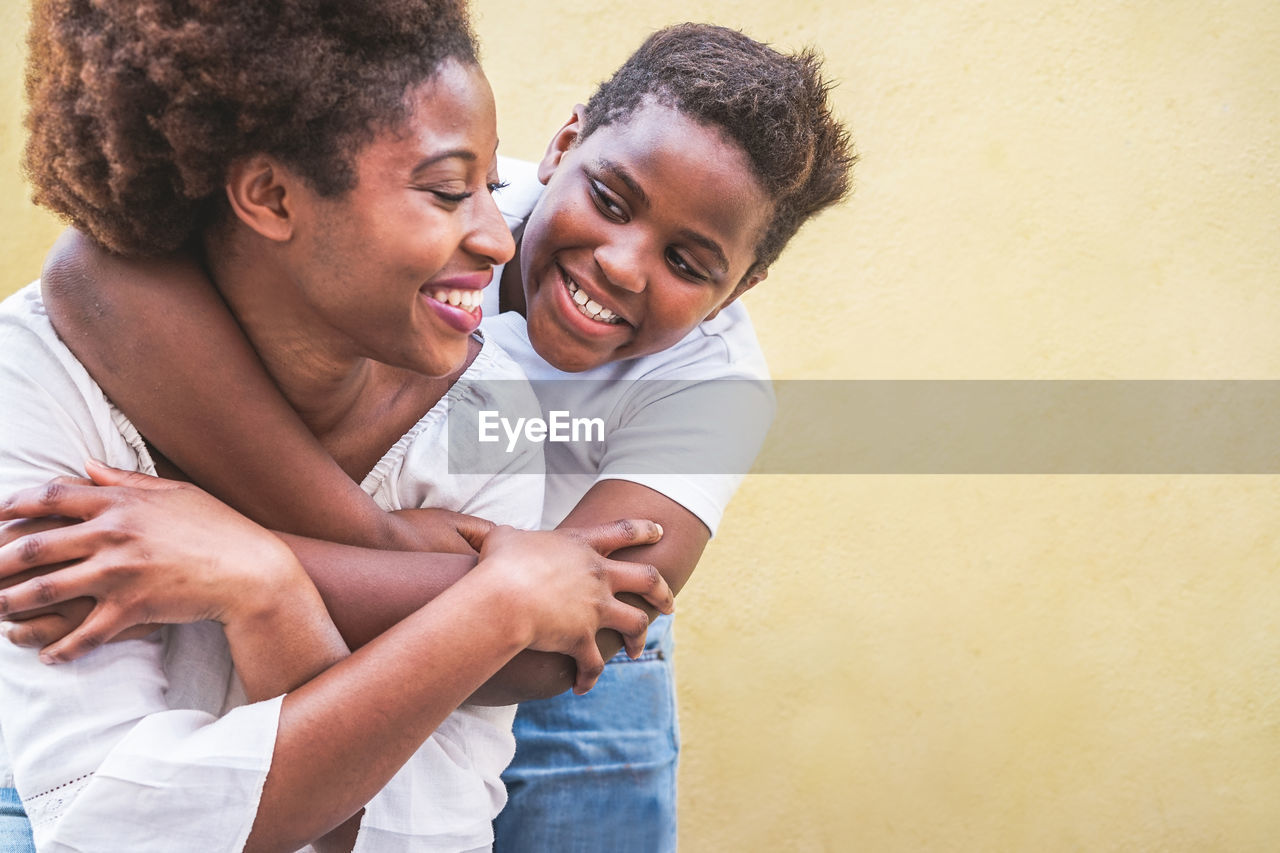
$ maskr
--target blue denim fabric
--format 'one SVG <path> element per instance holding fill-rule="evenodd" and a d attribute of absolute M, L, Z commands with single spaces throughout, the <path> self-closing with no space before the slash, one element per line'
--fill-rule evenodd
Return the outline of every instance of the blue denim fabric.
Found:
<path fill-rule="evenodd" d="M 509 803 L 496 820 L 494 853 L 666 853 L 676 850 L 676 775 L 679 741 L 671 651 L 674 647 L 670 617 L 660 617 L 651 626 L 644 656 L 633 662 L 622 653 L 610 661 L 595 687 L 583 697 L 568 692 L 552 699 L 521 704 L 515 720 L 516 758 L 503 776 L 509 792 Z"/>
<path fill-rule="evenodd" d="M 30 829 L 30 825 L 15 788 L 0 788 L 0 853 L 35 853 L 35 848 Z"/>

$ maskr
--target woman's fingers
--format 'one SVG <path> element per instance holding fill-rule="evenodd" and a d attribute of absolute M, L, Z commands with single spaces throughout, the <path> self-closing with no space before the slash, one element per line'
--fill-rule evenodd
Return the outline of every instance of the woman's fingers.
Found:
<path fill-rule="evenodd" d="M 582 695 L 590 690 L 603 672 L 604 668 L 604 661 L 594 641 L 582 643 L 573 655 L 576 663 L 577 672 L 573 689 L 575 694 Z"/>
<path fill-rule="evenodd" d="M 606 565 L 609 569 L 614 594 L 629 592 L 640 596 L 661 613 L 668 614 L 674 612 L 674 595 L 669 586 L 657 568 L 653 565 L 611 560 L 605 560 Z"/>
<path fill-rule="evenodd" d="M 627 547 L 654 544 L 662 538 L 663 532 L 661 526 L 655 522 L 645 519 L 623 519 L 589 528 L 561 528 L 560 532 L 568 533 L 606 556 L 616 550 Z"/>
<path fill-rule="evenodd" d="M 48 607 L 82 597 L 96 597 L 93 581 L 98 572 L 81 564 L 39 574 L 6 589 L 0 590 L 0 618 Z"/>
<path fill-rule="evenodd" d="M 99 528 L 88 522 L 70 522 L 47 526 L 12 540 L 0 546 L 0 579 L 7 578 L 24 571 L 71 562 L 85 558 L 102 549 L 103 545 L 114 543 L 114 535 L 109 531 Z"/>
<path fill-rule="evenodd" d="M 0 548 L 18 539 L 32 534 L 61 528 L 80 523 L 78 519 L 69 519 L 56 516 L 51 516 L 42 518 L 21 519 L 0 525 Z"/>
<path fill-rule="evenodd" d="M 100 486 L 119 486 L 133 488 L 155 490 L 177 488 L 186 485 L 179 482 L 165 479 L 138 472 L 115 468 L 95 459 L 88 459 L 86 463 L 86 470 L 92 482 Z"/>
<path fill-rule="evenodd" d="M 92 518 L 112 505 L 117 494 L 114 490 L 101 487 L 72 478 L 57 478 L 42 485 L 19 491 L 0 502 L 0 521 L 24 518 L 28 519 L 57 516 L 79 519 Z"/>
<path fill-rule="evenodd" d="M 621 601 L 614 600 L 608 607 L 608 613 L 605 620 L 605 624 L 622 636 L 628 656 L 635 660 L 643 651 L 646 643 L 648 629 L 651 621 L 647 612 Z"/>

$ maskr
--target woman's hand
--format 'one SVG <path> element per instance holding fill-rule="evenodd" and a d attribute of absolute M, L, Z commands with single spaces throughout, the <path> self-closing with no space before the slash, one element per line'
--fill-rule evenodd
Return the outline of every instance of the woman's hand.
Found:
<path fill-rule="evenodd" d="M 618 600 L 618 593 L 636 593 L 662 613 L 671 613 L 674 607 L 673 593 L 654 566 L 612 560 L 606 556 L 619 548 L 655 543 L 662 537 L 662 527 L 648 520 L 630 519 L 584 529 L 567 528 L 554 531 L 522 531 L 500 525 L 485 537 L 474 573 L 496 572 L 522 605 L 520 616 L 526 618 L 530 649 L 571 655 L 578 666 L 573 690 L 580 694 L 590 690 L 605 666 L 595 636 L 602 629 L 613 629 L 623 636 L 629 656 L 636 657 L 642 652 L 650 617 L 642 610 Z"/>
<path fill-rule="evenodd" d="M 151 623 L 184 623 L 211 619 L 223 622 L 259 617 L 273 606 L 273 597 L 304 573 L 291 552 L 278 538 L 192 485 L 159 479 L 90 462 L 87 466 L 93 484 L 74 478 L 58 478 L 40 487 L 24 490 L 0 504 L 0 521 L 15 519 L 75 519 L 77 523 L 34 529 L 0 547 L 0 581 L 29 572 L 30 576 L 0 593 L 0 617 L 25 614 L 82 597 L 94 598 L 96 605 L 79 627 L 41 653 L 48 663 L 74 659 L 135 626 Z"/>

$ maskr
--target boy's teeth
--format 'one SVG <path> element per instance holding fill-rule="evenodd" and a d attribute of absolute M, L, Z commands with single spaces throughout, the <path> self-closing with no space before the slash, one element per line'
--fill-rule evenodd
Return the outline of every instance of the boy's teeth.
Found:
<path fill-rule="evenodd" d="M 566 283 L 572 299 L 578 306 L 581 313 L 592 319 L 611 324 L 622 323 L 622 318 L 588 297 L 586 293 L 574 282 L 566 277 Z"/>

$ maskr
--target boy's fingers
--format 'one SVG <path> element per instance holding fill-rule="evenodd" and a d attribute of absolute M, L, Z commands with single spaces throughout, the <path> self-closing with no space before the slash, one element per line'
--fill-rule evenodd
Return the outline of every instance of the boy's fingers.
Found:
<path fill-rule="evenodd" d="M 485 539 L 495 526 L 493 522 L 473 516 L 459 514 L 457 519 L 456 528 L 458 532 L 474 550 L 478 553 L 483 545 Z"/>
<path fill-rule="evenodd" d="M 590 528 L 570 529 L 573 535 L 606 556 L 615 550 L 626 547 L 657 543 L 662 537 L 663 532 L 660 525 L 648 519 L 622 519 Z"/>
<path fill-rule="evenodd" d="M 119 633 L 121 628 L 117 613 L 105 605 L 99 604 L 84 622 L 65 637 L 42 649 L 40 656 L 42 662 L 49 664 L 65 663 L 79 658 L 108 642 Z"/>
<path fill-rule="evenodd" d="M 72 631 L 75 623 L 58 613 L 47 613 L 24 620 L 0 622 L 0 631 L 7 640 L 15 645 L 26 648 L 42 648 L 62 639 Z"/>

